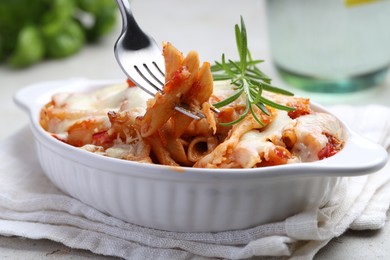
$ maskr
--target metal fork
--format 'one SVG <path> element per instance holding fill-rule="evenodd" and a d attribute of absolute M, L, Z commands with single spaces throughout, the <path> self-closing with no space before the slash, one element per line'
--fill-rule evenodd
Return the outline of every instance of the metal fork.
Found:
<path fill-rule="evenodd" d="M 115 44 L 114 49 L 115 56 L 121 68 L 128 78 L 147 93 L 154 97 L 157 92 L 162 92 L 161 86 L 164 86 L 165 78 L 164 72 L 165 68 L 163 57 L 161 51 L 153 38 L 149 36 L 141 30 L 132 14 L 128 0 L 116 0 L 118 6 L 122 17 L 122 31 L 118 39 Z M 204 117 L 204 115 L 198 112 L 194 112 L 184 107 L 184 105 L 176 105 L 174 109 L 190 117 L 198 120 Z"/>

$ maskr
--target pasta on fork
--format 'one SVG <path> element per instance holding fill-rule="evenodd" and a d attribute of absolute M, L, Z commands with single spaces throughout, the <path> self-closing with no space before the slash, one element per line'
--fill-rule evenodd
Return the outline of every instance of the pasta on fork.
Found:
<path fill-rule="evenodd" d="M 229 81 L 214 82 L 208 61 L 201 63 L 197 52 L 191 51 L 185 56 L 170 43 L 164 43 L 163 52 L 166 68 L 164 89 L 151 99 L 133 84 L 119 84 L 86 93 L 59 93 L 53 96 L 50 102 L 41 109 L 40 125 L 55 138 L 69 144 L 91 152 L 106 156 L 143 163 L 151 163 L 175 166 L 214 168 L 249 168 L 270 166 L 291 163 L 316 161 L 332 156 L 342 149 L 344 141 L 343 127 L 337 119 L 327 113 L 311 111 L 309 99 L 269 93 L 264 93 L 269 99 L 296 109 L 289 112 L 267 107 L 267 113 L 255 106 L 251 107 L 263 124 L 262 126 L 250 113 L 236 125 L 228 126 L 221 123 L 234 121 L 242 114 L 246 104 L 245 95 L 241 96 L 233 102 L 221 108 L 218 114 L 211 111 L 213 104 L 235 94 L 234 86 Z M 199 120 L 195 120 L 175 110 L 175 105 L 184 104 L 192 110 L 201 112 L 206 117 Z"/>

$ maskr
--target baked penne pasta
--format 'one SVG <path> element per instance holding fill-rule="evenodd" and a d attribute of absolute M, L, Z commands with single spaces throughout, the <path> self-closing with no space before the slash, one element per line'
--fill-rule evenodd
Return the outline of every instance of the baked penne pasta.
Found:
<path fill-rule="evenodd" d="M 252 111 L 264 124 L 260 125 L 253 115 L 249 114 L 241 121 L 231 126 L 220 124 L 236 120 L 246 108 L 247 104 L 244 95 L 239 96 L 235 101 L 221 108 L 219 113 L 212 112 L 213 104 L 234 95 L 236 90 L 228 81 L 214 82 L 208 62 L 201 63 L 198 54 L 192 50 L 185 56 L 168 42 L 163 47 L 166 69 L 166 79 L 163 91 L 151 99 L 131 82 L 107 87 L 88 93 L 60 93 L 53 96 L 50 102 L 42 108 L 40 116 L 40 125 L 57 139 L 90 152 L 105 156 L 145 163 L 152 163 L 173 166 L 212 168 L 244 168 L 265 167 L 283 164 L 316 161 L 332 156 L 343 148 L 345 135 L 341 123 L 333 116 L 325 113 L 313 111 L 310 106 L 310 99 L 280 95 L 263 91 L 263 95 L 268 99 L 277 103 L 295 108 L 295 110 L 288 112 L 270 107 L 266 107 L 267 113 L 253 104 Z M 195 120 L 175 111 L 175 105 L 184 104 L 193 110 L 201 112 L 206 117 L 200 120 Z"/>

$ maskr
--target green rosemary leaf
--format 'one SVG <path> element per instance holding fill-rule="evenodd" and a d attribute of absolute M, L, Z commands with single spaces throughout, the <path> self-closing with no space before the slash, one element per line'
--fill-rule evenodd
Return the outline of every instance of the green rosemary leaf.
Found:
<path fill-rule="evenodd" d="M 273 86 L 265 82 L 262 82 L 251 77 L 250 80 L 253 85 L 259 86 L 264 90 L 271 92 L 288 96 L 293 96 L 294 94 L 286 90 L 279 88 L 275 86 Z"/>
<path fill-rule="evenodd" d="M 253 109 L 252 105 L 249 105 L 251 113 L 252 113 L 254 119 L 262 126 L 264 126 L 264 123 L 262 122 L 261 121 L 258 117 Z"/>
<path fill-rule="evenodd" d="M 230 84 L 234 86 L 233 90 L 237 91 L 233 95 L 213 105 L 217 108 L 229 105 L 236 100 L 242 95 L 245 95 L 246 101 L 246 106 L 244 111 L 237 119 L 227 123 L 220 123 L 221 125 L 230 126 L 239 122 L 245 118 L 250 111 L 253 117 L 260 125 L 264 125 L 261 121 L 254 108 L 255 105 L 265 114 L 269 116 L 270 114 L 266 106 L 272 107 L 278 109 L 288 111 L 295 110 L 293 108 L 277 103 L 262 96 L 263 94 L 263 90 L 285 95 L 294 95 L 290 92 L 279 88 L 275 86 L 271 85 L 271 79 L 266 75 L 256 66 L 265 60 L 253 60 L 248 45 L 247 32 L 243 17 L 241 15 L 240 20 L 240 25 L 236 24 L 234 30 L 235 28 L 236 45 L 239 56 L 239 61 L 234 61 L 229 59 L 226 61 L 224 53 L 220 62 L 215 62 L 215 65 L 211 66 L 214 80 L 230 80 Z"/>
<path fill-rule="evenodd" d="M 223 69 L 220 63 L 216 61 L 215 60 L 215 64 L 213 64 L 210 68 L 212 73 L 214 73 L 218 72 L 223 71 Z"/>
<path fill-rule="evenodd" d="M 250 109 L 250 104 L 249 106 L 247 101 L 247 105 L 244 112 L 240 115 L 237 119 L 230 122 L 223 123 L 219 123 L 220 125 L 225 126 L 231 126 L 243 120 L 248 114 Z"/>
<path fill-rule="evenodd" d="M 292 96 L 294 95 L 293 93 L 288 91 L 266 83 L 263 83 L 263 86 L 262 86 L 264 90 L 266 90 L 270 92 L 276 93 L 288 96 Z"/>
<path fill-rule="evenodd" d="M 242 80 L 240 78 L 236 78 L 238 79 L 235 79 L 231 81 L 231 85 L 232 85 L 236 86 L 232 89 L 237 90 L 241 89 L 242 85 Z"/>
<path fill-rule="evenodd" d="M 233 78 L 235 74 L 234 70 L 232 70 L 232 69 L 228 64 L 227 62 L 226 64 L 225 56 L 223 53 L 222 58 L 222 64 L 221 62 L 222 67 L 227 74 L 232 76 Z"/>
<path fill-rule="evenodd" d="M 231 76 L 224 74 L 220 74 L 218 75 L 214 75 L 213 78 L 215 81 L 219 81 L 231 79 Z"/>
<path fill-rule="evenodd" d="M 219 125 L 224 126 L 231 126 L 235 124 L 236 124 L 241 121 L 246 117 L 248 113 L 244 114 L 244 112 L 239 118 L 233 121 L 224 123 L 225 122 L 220 122 Z"/>
<path fill-rule="evenodd" d="M 248 76 L 250 76 L 254 78 L 260 79 L 260 80 L 268 82 L 269 81 L 270 83 L 271 79 L 268 76 L 255 67 L 253 68 L 248 68 L 246 71 Z"/>
<path fill-rule="evenodd" d="M 251 73 L 253 72 L 247 71 L 246 70 L 245 77 L 248 77 L 246 78 L 250 79 L 254 81 L 260 81 L 258 80 L 265 82 L 271 80 L 266 76 L 261 76 Z"/>
<path fill-rule="evenodd" d="M 265 60 L 252 60 L 250 57 L 247 63 L 249 67 L 250 65 L 251 67 L 261 63 L 265 62 Z"/>
<path fill-rule="evenodd" d="M 242 89 L 233 95 L 217 103 L 216 103 L 212 105 L 216 108 L 219 108 L 227 105 L 233 102 L 240 97 L 241 94 L 243 93 L 244 89 Z"/>
<path fill-rule="evenodd" d="M 247 63 L 247 69 L 248 71 L 252 70 L 251 68 L 252 66 L 254 70 L 255 69 L 258 67 L 253 67 L 256 65 L 260 63 L 264 62 L 264 60 L 248 60 Z M 211 66 L 211 70 L 212 72 L 216 72 L 223 71 L 223 69 L 221 63 L 217 61 L 214 62 L 216 63 Z M 240 62 L 238 61 L 233 61 L 231 60 L 232 63 L 235 63 L 235 65 L 231 65 L 230 63 L 225 64 L 230 68 L 234 67 L 232 66 L 238 67 L 236 66 L 240 67 Z M 269 79 L 264 73 L 263 76 L 263 77 Z M 260 72 L 261 74 L 261 71 Z"/>
<path fill-rule="evenodd" d="M 256 103 L 256 106 L 264 113 L 268 116 L 270 116 L 270 114 L 268 110 L 264 104 L 260 102 Z"/>
<path fill-rule="evenodd" d="M 245 24 L 243 20 L 242 15 L 240 20 L 241 24 L 241 30 L 238 31 L 240 31 L 241 41 L 240 54 L 241 72 L 242 73 L 244 73 L 247 66 L 248 51 L 247 40 L 247 36 Z"/>
<path fill-rule="evenodd" d="M 253 98 L 253 103 L 256 104 L 259 102 L 260 102 L 260 98 L 262 94 L 262 90 L 263 90 L 261 86 L 257 86 L 251 83 L 251 82 L 248 84 L 251 84 L 251 88 L 255 90 L 254 92 L 250 91 L 250 93 Z M 256 90 L 257 88 L 257 92 Z"/>
<path fill-rule="evenodd" d="M 240 29 L 238 25 L 236 23 L 234 30 L 235 28 L 235 32 L 236 44 L 237 50 L 240 58 L 241 60 L 241 55 L 242 41 Z"/>
<path fill-rule="evenodd" d="M 240 73 L 241 69 L 239 65 L 237 64 L 238 63 L 231 60 L 230 59 L 228 64 L 231 69 L 233 68 L 233 69 L 235 68 L 237 70 L 236 73 Z"/>
<path fill-rule="evenodd" d="M 292 111 L 296 109 L 294 108 L 279 104 L 266 98 L 262 97 L 260 97 L 260 101 L 266 105 L 268 105 L 275 108 L 279 110 L 290 111 Z"/>

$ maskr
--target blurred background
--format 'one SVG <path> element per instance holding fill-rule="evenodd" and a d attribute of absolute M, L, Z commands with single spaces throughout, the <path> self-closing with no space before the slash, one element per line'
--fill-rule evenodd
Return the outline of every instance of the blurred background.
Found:
<path fill-rule="evenodd" d="M 299 96 L 305 96 L 326 106 L 341 104 L 360 106 L 375 104 L 390 106 L 390 78 L 387 72 L 390 58 L 389 36 L 390 32 L 390 0 L 211 0 L 131 0 L 133 13 L 140 26 L 158 42 L 168 41 L 185 53 L 191 50 L 198 50 L 201 61 L 213 62 L 221 59 L 222 52 L 230 59 L 238 59 L 233 26 L 239 22 L 241 14 L 244 18 L 248 33 L 248 44 L 254 58 L 266 60 L 260 68 L 273 79 L 273 84 L 287 89 Z M 28 117 L 13 102 L 12 98 L 18 90 L 28 85 L 48 81 L 80 77 L 92 79 L 109 79 L 126 80 L 115 59 L 113 50 L 114 44 L 121 30 L 121 20 L 114 0 L 0 0 L 0 109 L 3 122 L 0 131 L 0 140 L 4 140 L 28 123 Z M 24 243 L 0 237 L 3 253 L 17 256 L 16 252 L 26 259 L 52 250 L 53 242 L 48 246 L 48 241 L 37 241 L 30 247 Z M 328 87 L 341 82 L 342 89 L 334 92 L 335 87 Z M 354 89 L 353 82 L 359 85 Z M 333 243 L 342 247 L 342 243 Z M 361 248 L 357 242 L 356 248 Z"/>
<path fill-rule="evenodd" d="M 273 79 L 274 84 L 292 91 L 297 95 L 305 96 L 325 105 L 342 104 L 363 105 L 373 103 L 389 105 L 390 81 L 387 71 L 390 61 L 390 1 L 386 0 L 253 0 L 201 0 L 197 1 L 183 0 L 130 0 L 134 15 L 140 26 L 160 44 L 164 41 L 168 41 L 185 53 L 193 49 L 198 51 L 202 62 L 220 60 L 223 52 L 230 59 L 238 58 L 233 25 L 239 23 L 240 15 L 244 18 L 248 33 L 248 44 L 254 58 L 267 61 L 259 67 Z M 114 58 L 113 47 L 121 29 L 121 20 L 114 0 L 0 0 L 0 111 L 10 116 L 9 133 L 27 123 L 25 114 L 13 105 L 12 97 L 17 90 L 27 85 L 50 80 L 61 80 L 74 77 L 84 77 L 94 79 L 126 79 Z M 355 88 L 351 86 L 350 78 L 357 79 L 354 83 L 364 84 Z M 343 89 L 336 86 L 340 82 L 348 87 Z"/>

